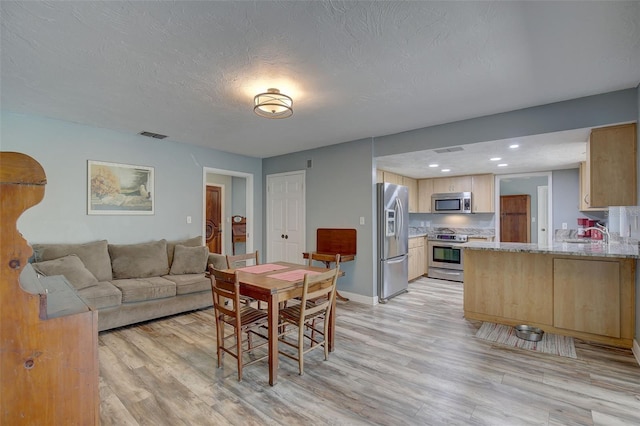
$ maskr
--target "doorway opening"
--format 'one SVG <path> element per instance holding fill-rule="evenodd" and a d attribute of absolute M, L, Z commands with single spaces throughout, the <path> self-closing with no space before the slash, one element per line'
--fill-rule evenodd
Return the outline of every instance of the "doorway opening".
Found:
<path fill-rule="evenodd" d="M 530 227 L 530 239 L 532 243 L 545 244 L 551 245 L 553 241 L 553 228 L 552 217 L 553 213 L 552 204 L 552 172 L 536 172 L 530 173 L 504 175 L 497 175 L 495 178 L 495 211 L 496 241 L 503 241 L 501 234 L 501 216 L 503 212 L 501 210 L 501 196 L 512 195 L 529 195 L 530 199 L 530 218 L 528 226 Z"/>
<path fill-rule="evenodd" d="M 202 234 L 205 238 L 205 245 L 208 233 L 207 212 L 208 187 L 224 187 L 221 195 L 220 234 L 220 254 L 231 254 L 232 246 L 231 217 L 237 215 L 246 217 L 246 241 L 241 245 L 245 247 L 236 246 L 236 252 L 254 252 L 254 196 L 254 179 L 253 174 L 222 169 L 203 167 L 203 195 Z"/>

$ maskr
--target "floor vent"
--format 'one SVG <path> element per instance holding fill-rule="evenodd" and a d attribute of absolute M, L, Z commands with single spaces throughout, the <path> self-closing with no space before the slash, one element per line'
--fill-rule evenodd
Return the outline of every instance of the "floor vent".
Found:
<path fill-rule="evenodd" d="M 138 134 L 140 135 L 157 139 L 162 139 L 167 138 L 167 135 L 164 135 L 156 133 L 145 131 L 143 131 Z"/>
<path fill-rule="evenodd" d="M 441 154 L 443 153 L 456 152 L 465 150 L 461 147 L 453 147 L 449 148 L 443 148 L 434 150 L 434 152 Z"/>

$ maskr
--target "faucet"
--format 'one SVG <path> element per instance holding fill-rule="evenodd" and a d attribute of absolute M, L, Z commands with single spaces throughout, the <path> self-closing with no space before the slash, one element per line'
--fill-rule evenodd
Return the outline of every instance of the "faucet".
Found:
<path fill-rule="evenodd" d="M 597 226 L 584 228 L 584 231 L 591 230 L 596 230 L 602 233 L 603 233 L 603 243 L 605 244 L 609 244 L 610 239 L 610 235 L 608 230 L 607 227 L 606 227 L 599 225 Z"/>

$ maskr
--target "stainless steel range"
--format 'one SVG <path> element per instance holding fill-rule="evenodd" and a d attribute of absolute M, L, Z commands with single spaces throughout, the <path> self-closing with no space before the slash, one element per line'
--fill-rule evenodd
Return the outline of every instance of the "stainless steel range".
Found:
<path fill-rule="evenodd" d="M 453 281 L 463 282 L 463 249 L 459 246 L 468 241 L 468 236 L 459 234 L 438 234 L 428 239 L 428 271 L 427 276 L 431 278 L 443 279 Z"/>

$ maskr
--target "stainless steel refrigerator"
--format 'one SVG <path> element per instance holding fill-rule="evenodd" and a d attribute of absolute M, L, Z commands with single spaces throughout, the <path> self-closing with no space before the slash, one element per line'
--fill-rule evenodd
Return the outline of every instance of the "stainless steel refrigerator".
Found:
<path fill-rule="evenodd" d="M 378 295 L 380 303 L 385 303 L 391 298 L 408 290 L 408 224 L 409 220 L 408 209 L 408 187 L 387 183 L 378 183 L 377 188 L 378 245 Z"/>

